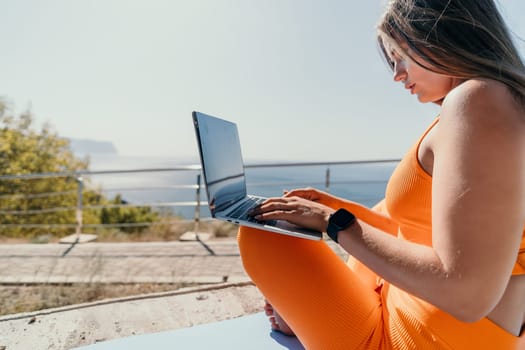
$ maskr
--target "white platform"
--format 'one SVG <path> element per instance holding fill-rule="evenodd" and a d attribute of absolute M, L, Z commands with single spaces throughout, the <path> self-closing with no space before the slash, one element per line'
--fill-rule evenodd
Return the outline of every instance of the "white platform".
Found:
<path fill-rule="evenodd" d="M 228 320 L 169 331 L 140 335 L 117 339 L 76 348 L 78 350 L 136 350 L 151 349 L 160 350 L 187 349 L 198 350 L 221 349 L 233 349 L 268 350 L 276 349 L 305 350 L 296 337 L 289 337 L 278 332 L 271 331 L 268 318 L 261 312 L 255 314 Z"/>

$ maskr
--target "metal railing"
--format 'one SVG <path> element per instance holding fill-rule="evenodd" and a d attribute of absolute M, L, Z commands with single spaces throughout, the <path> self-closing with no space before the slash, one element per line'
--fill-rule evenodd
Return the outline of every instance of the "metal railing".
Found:
<path fill-rule="evenodd" d="M 76 205 L 63 207 L 28 209 L 20 210 L 0 209 L 0 229 L 19 228 L 50 228 L 57 227 L 74 229 L 75 234 L 80 235 L 85 228 L 132 227 L 148 226 L 156 223 L 147 222 L 104 224 L 84 224 L 85 211 L 90 210 L 128 207 L 172 208 L 194 208 L 193 218 L 185 217 L 185 221 L 194 221 L 196 229 L 201 218 L 201 209 L 208 207 L 200 205 L 204 200 L 203 196 L 200 165 L 185 165 L 176 167 L 164 168 L 113 170 L 88 171 L 9 175 L 0 176 L 0 181 L 63 178 L 73 179 L 76 183 L 76 190 L 56 192 L 0 194 L 0 199 L 7 199 L 11 200 L 45 198 L 76 193 Z M 374 165 L 395 165 L 400 159 L 328 162 L 265 163 L 246 165 L 248 187 L 284 187 L 291 188 L 309 186 L 320 188 L 329 193 L 334 186 L 342 185 L 357 187 L 376 183 L 384 187 L 388 176 L 376 178 L 351 178 L 340 176 L 333 177 L 332 169 L 340 167 Z M 150 174 L 175 173 L 190 173 L 197 180 L 193 183 L 175 183 L 167 185 L 115 187 L 102 188 L 103 193 L 177 190 L 194 191 L 195 200 L 189 200 L 190 194 L 181 195 L 187 200 L 168 200 L 120 203 L 95 205 L 86 204 L 84 198 L 87 184 L 88 190 L 93 179 L 108 176 L 138 175 L 146 173 Z M 273 168 L 278 169 L 271 174 L 277 174 L 284 169 L 301 168 L 312 171 L 314 167 L 317 172 L 322 171 L 322 178 L 314 176 L 316 178 L 291 179 L 287 181 L 271 179 L 252 181 L 247 172 Z M 60 212 L 69 211 L 74 212 L 74 220 L 70 223 L 32 223 L 6 224 L 1 218 L 6 215 L 13 215 L 22 216 Z M 369 200 L 378 200 L 381 198 L 372 198 Z"/>

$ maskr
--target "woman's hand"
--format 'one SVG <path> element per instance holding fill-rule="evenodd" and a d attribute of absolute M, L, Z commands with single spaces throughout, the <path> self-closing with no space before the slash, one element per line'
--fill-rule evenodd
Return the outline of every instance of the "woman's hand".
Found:
<path fill-rule="evenodd" d="M 285 220 L 293 224 L 306 228 L 324 232 L 328 224 L 328 219 L 334 210 L 329 207 L 314 201 L 297 196 L 288 195 L 278 198 L 270 198 L 263 203 L 252 213 L 257 220 Z"/>
<path fill-rule="evenodd" d="M 336 208 L 340 207 L 340 199 L 326 192 L 324 192 L 314 188 L 300 188 L 289 191 L 285 191 L 284 197 L 291 197 L 295 196 L 303 198 L 312 201 L 317 202 L 329 207 Z"/>

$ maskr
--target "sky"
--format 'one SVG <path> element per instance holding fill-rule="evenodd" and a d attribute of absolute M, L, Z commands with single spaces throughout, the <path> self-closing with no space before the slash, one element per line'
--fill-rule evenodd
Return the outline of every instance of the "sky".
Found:
<path fill-rule="evenodd" d="M 198 154 L 190 112 L 195 110 L 233 121 L 238 124 L 245 161 L 337 161 L 400 158 L 439 112 L 435 105 L 420 103 L 399 84 L 392 81 L 392 75 L 379 53 L 375 37 L 375 25 L 382 11 L 384 1 L 376 0 L 103 0 L 0 0 L 0 31 L 2 46 L 0 57 L 0 94 L 10 105 L 15 114 L 30 108 L 37 124 L 50 123 L 61 137 L 113 142 L 120 155 L 155 157 L 196 158 Z M 500 0 L 503 14 L 512 30 L 525 39 L 525 0 Z M 519 46 L 523 55 L 525 45 L 520 41 Z"/>

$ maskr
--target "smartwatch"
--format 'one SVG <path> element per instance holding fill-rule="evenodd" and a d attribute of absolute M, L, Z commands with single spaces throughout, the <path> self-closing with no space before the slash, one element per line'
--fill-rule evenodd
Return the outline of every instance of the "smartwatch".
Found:
<path fill-rule="evenodd" d="M 343 230 L 351 226 L 356 220 L 355 215 L 345 209 L 341 208 L 329 216 L 328 225 L 326 231 L 329 237 L 338 244 L 338 235 L 339 231 Z"/>

